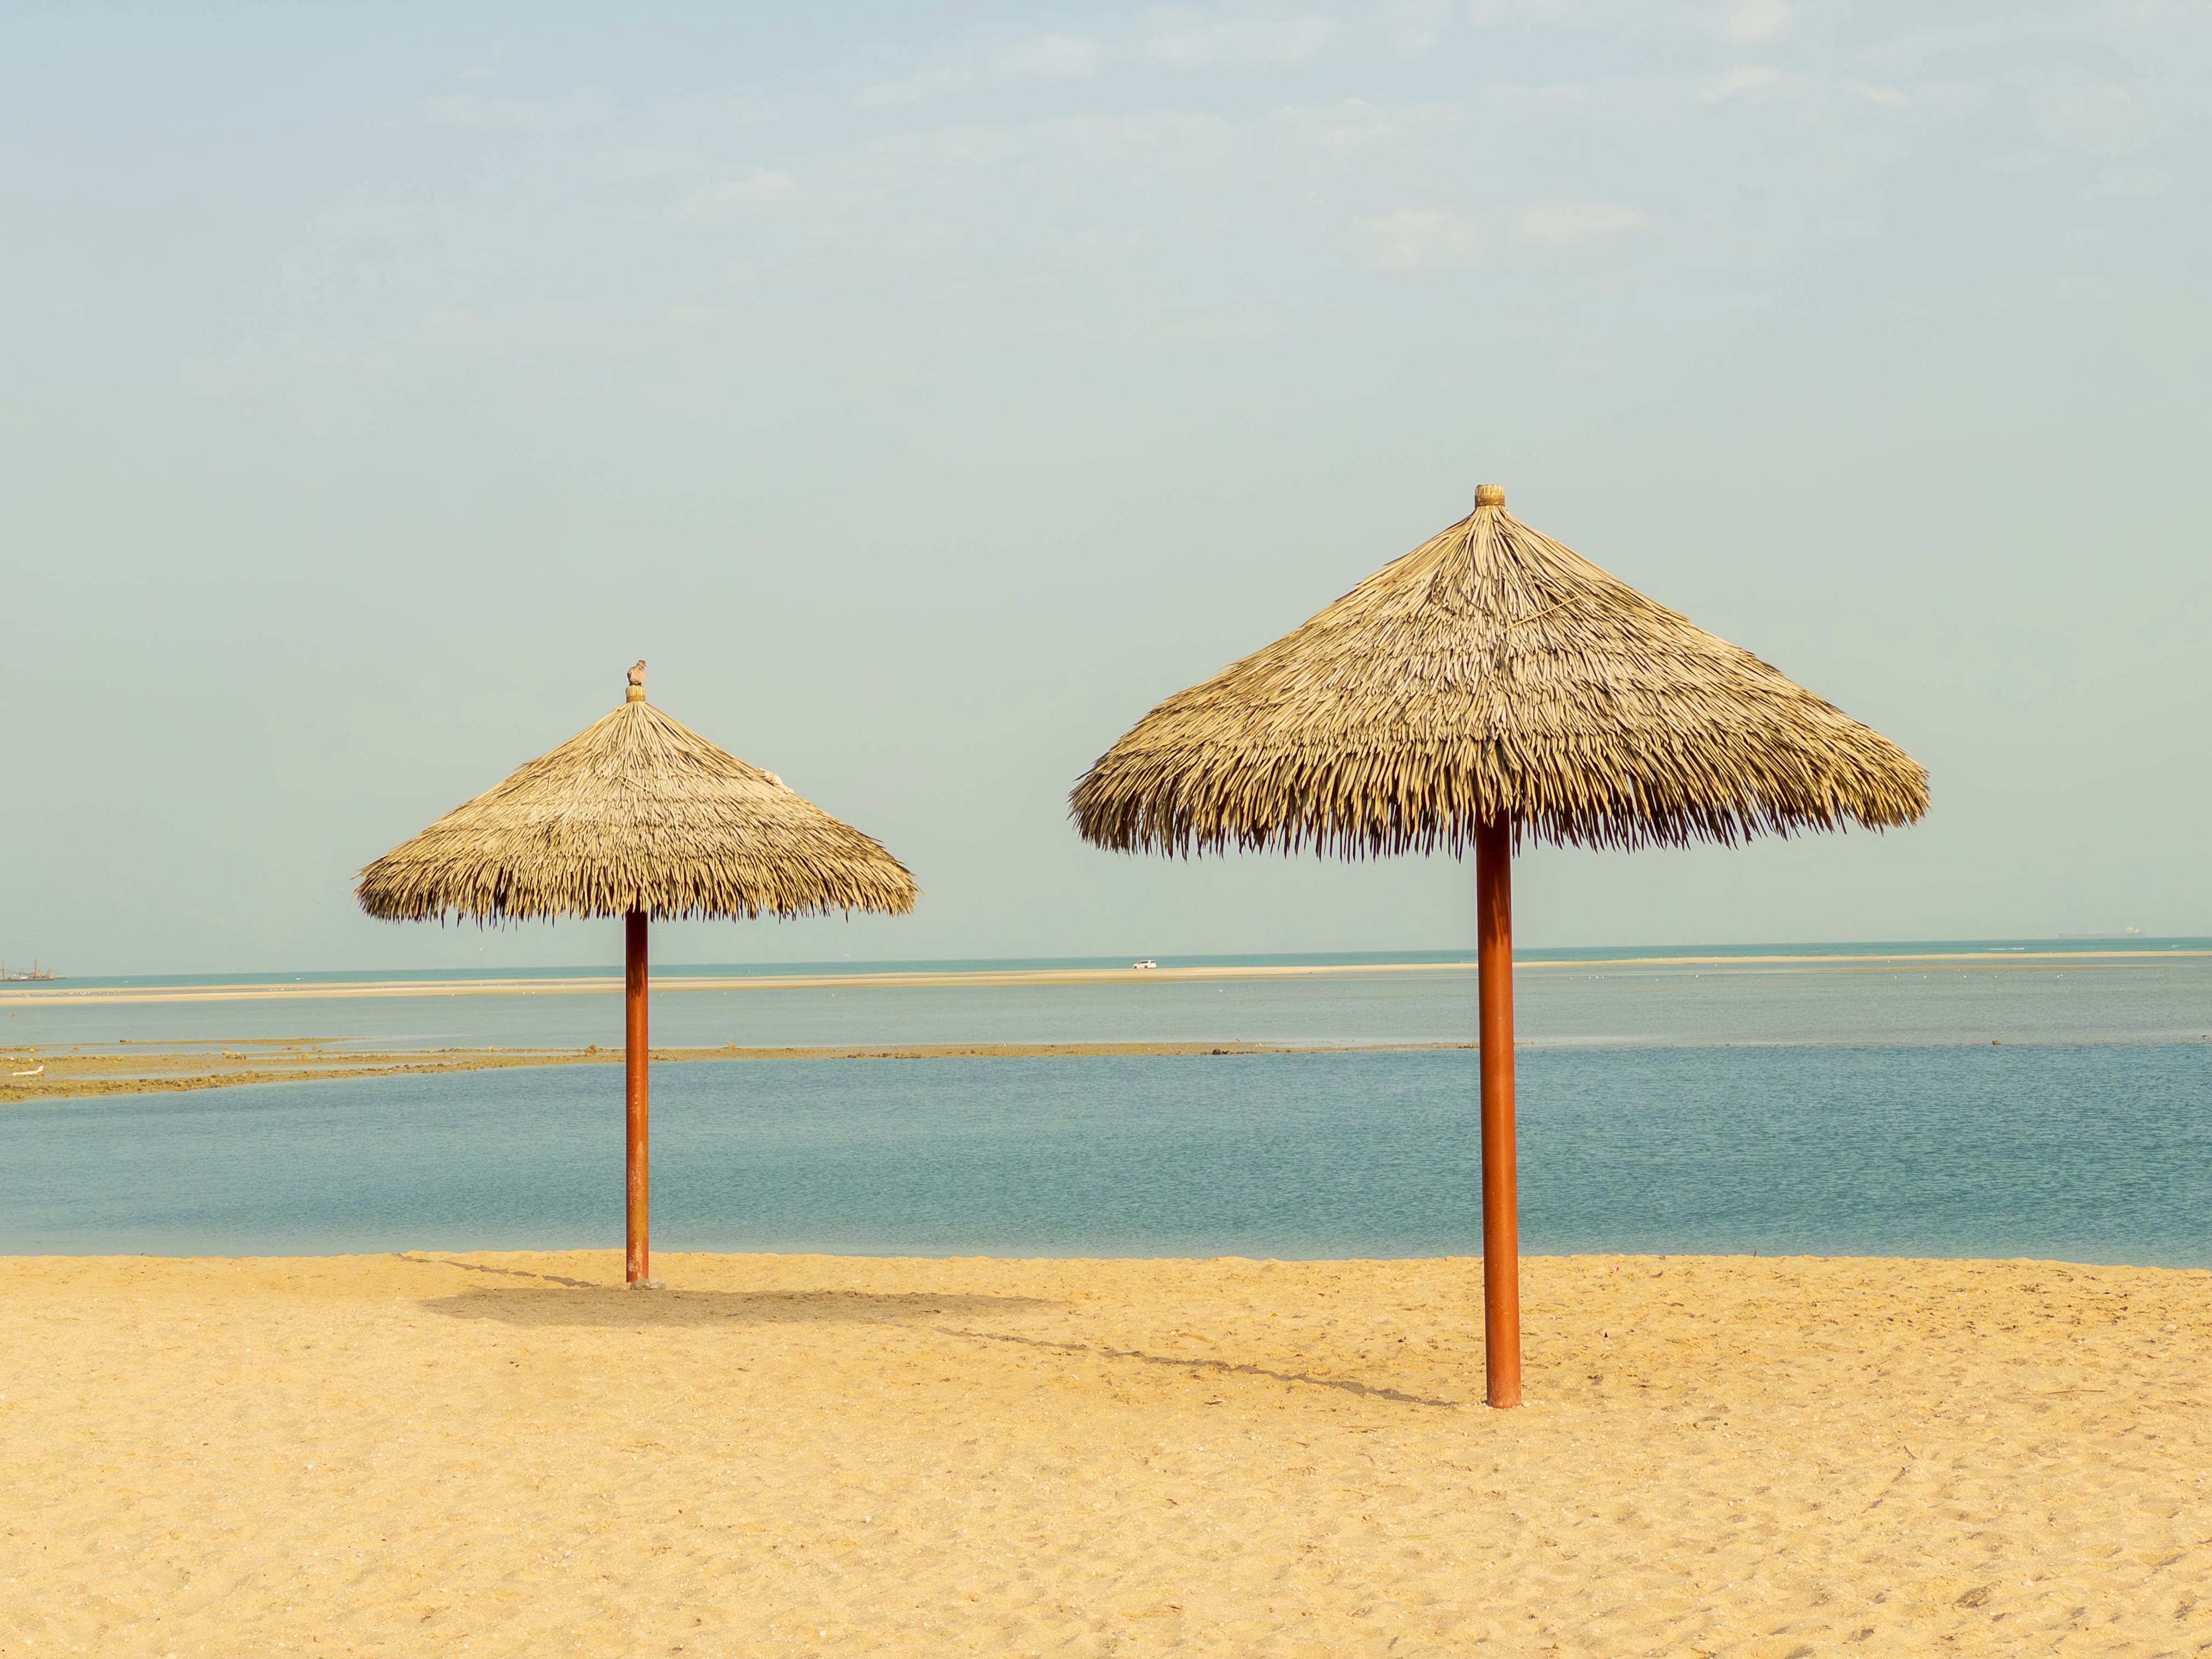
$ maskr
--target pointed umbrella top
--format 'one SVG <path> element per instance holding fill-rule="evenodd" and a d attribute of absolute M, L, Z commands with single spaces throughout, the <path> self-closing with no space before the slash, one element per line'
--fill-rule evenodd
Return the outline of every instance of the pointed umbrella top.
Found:
<path fill-rule="evenodd" d="M 1352 856 L 1463 848 L 1482 820 L 1502 816 L 1522 838 L 1629 848 L 1859 824 L 1880 830 L 1916 820 L 1929 805 L 1926 772 L 1903 750 L 1748 653 L 1698 628 L 1505 513 L 1502 487 L 1482 485 L 1472 514 L 1380 571 L 1287 635 L 1156 707 L 1097 763 L 1073 792 L 1071 811 L 1084 837 L 1112 849 L 1182 853 L 1310 846 Z"/>
<path fill-rule="evenodd" d="M 519 769 L 498 786 L 459 806 L 362 871 L 357 896 L 365 911 L 380 919 L 609 917 L 641 910 L 653 918 L 794 916 L 842 911 L 909 912 L 919 892 L 910 873 L 882 846 L 644 702 L 642 660 L 629 672 L 628 701 L 565 744 Z"/>

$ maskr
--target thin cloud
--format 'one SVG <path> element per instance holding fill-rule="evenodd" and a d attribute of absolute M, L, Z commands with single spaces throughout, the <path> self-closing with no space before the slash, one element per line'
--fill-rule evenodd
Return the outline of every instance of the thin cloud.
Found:
<path fill-rule="evenodd" d="M 504 40 L 493 40 L 488 49 L 489 62 L 462 70 L 455 78 L 468 82 L 486 82 L 495 81 L 502 71 L 496 66 L 507 54 L 509 48 Z"/>
<path fill-rule="evenodd" d="M 708 178 L 720 170 L 713 155 L 704 149 L 641 146 L 610 151 L 580 169 L 581 176 L 605 181 L 622 182 Z"/>
<path fill-rule="evenodd" d="M 1348 100 L 1334 105 L 1288 106 L 1270 112 L 1255 125 L 1255 131 L 1288 173 L 1310 180 L 1368 169 L 1379 177 L 1404 176 L 1406 169 L 1446 164 L 1466 124 L 1465 110 L 1455 104 L 1430 104 L 1399 106 L 1377 106 L 1361 100 Z"/>
<path fill-rule="evenodd" d="M 1709 105 L 1733 101 L 1757 104 L 1778 99 L 1802 96 L 1813 88 L 1808 78 L 1765 66 L 1745 65 L 1732 69 L 1702 83 L 1697 91 L 1699 101 Z"/>
<path fill-rule="evenodd" d="M 1211 18 L 1182 9 L 1162 9 L 1148 15 L 1142 34 L 1142 50 L 1150 61 L 1176 70 L 1219 67 L 1279 67 L 1301 64 L 1317 59 L 1339 31 L 1334 21 L 1316 14 L 1279 16 L 1256 13 Z"/>
<path fill-rule="evenodd" d="M 1008 79 L 1081 79 L 1096 73 L 1105 60 L 1101 45 L 1089 38 L 1053 33 L 1002 48 L 992 54 L 989 69 L 996 77 Z"/>
<path fill-rule="evenodd" d="M 784 171 L 757 170 L 743 178 L 726 180 L 694 191 L 677 209 L 677 216 L 681 222 L 701 224 L 737 215 L 787 216 L 805 212 L 816 200 L 815 193 L 807 190 L 793 174 Z"/>
<path fill-rule="evenodd" d="M 869 106 L 889 106 L 921 102 L 965 91 L 981 83 L 976 71 L 966 64 L 953 64 L 922 70 L 895 81 L 874 84 L 862 89 L 859 101 Z"/>
<path fill-rule="evenodd" d="M 2037 112 L 2039 123 L 2047 132 L 2080 149 L 2099 155 L 2120 155 L 2141 148 L 2149 138 L 2149 127 L 2130 90 L 2116 85 L 2103 83 L 2075 88 L 2045 99 Z"/>
<path fill-rule="evenodd" d="M 1851 81 L 1842 82 L 1843 89 L 1850 95 L 1885 106 L 1903 107 L 1910 102 L 1907 94 L 1894 87 Z"/>
<path fill-rule="evenodd" d="M 1593 27 L 1601 21 L 1597 14 L 1600 8 L 1583 0 L 1471 0 L 1467 11 L 1469 22 L 1479 28 L 1522 25 L 1545 25 L 1571 27 Z"/>
<path fill-rule="evenodd" d="M 514 126 L 537 124 L 573 111 L 578 104 L 575 99 L 544 101 L 489 99 L 459 93 L 430 100 L 427 108 L 432 120 L 441 124 L 480 126 Z"/>
<path fill-rule="evenodd" d="M 1484 104 L 1505 113 L 1528 116 L 1578 114 L 1601 109 L 1621 109 L 1635 113 L 1658 114 L 1678 107 L 1683 100 L 1681 88 L 1656 82 L 1617 78 L 1613 79 L 1532 85 L 1500 82 L 1484 87 L 1479 95 Z"/>
<path fill-rule="evenodd" d="M 2094 179 L 2084 193 L 2088 199 L 2150 199 L 2164 194 L 2172 186 L 2172 174 L 2161 168 L 2137 167 L 2106 167 Z"/>
<path fill-rule="evenodd" d="M 1432 48 L 1443 40 L 1451 23 L 1453 9 L 1451 0 L 1385 0 L 1379 11 L 1384 38 L 1395 47 L 1419 51 Z"/>
<path fill-rule="evenodd" d="M 861 103 L 872 106 L 890 106 L 925 101 L 991 85 L 1042 80 L 1073 80 L 1094 76 L 1105 64 L 1107 55 L 1100 43 L 1091 38 L 1060 33 L 1049 33 L 1023 41 L 1002 44 L 950 64 L 928 68 L 898 80 L 866 87 L 860 94 Z"/>
<path fill-rule="evenodd" d="M 1157 329 L 1158 336 L 1173 341 L 1204 344 L 1240 344 L 1262 342 L 1279 337 L 1285 328 L 1281 318 L 1270 309 L 1237 308 L 1194 314 L 1172 321 Z"/>
<path fill-rule="evenodd" d="M 1482 240 L 1479 226 L 1470 219 L 1451 211 L 1401 209 L 1392 213 L 1355 220 L 1352 227 L 1351 250 L 1364 264 L 1384 270 L 1409 270 L 1440 264 L 1464 263 L 1479 254 Z"/>
<path fill-rule="evenodd" d="M 982 204 L 1038 191 L 1079 198 L 1102 176 L 1148 192 L 1156 204 L 1171 196 L 1187 205 L 1231 189 L 1248 177 L 1251 137 L 1246 130 L 1218 117 L 1150 112 L 1127 116 L 1063 118 L 1032 125 L 995 129 L 964 125 L 894 135 L 788 167 L 752 169 L 693 191 L 677 208 L 678 222 L 696 225 L 745 218 L 844 224 L 937 216 L 953 203 Z"/>
<path fill-rule="evenodd" d="M 1559 204 L 1528 208 L 1516 216 L 1513 228 L 1514 240 L 1521 243 L 1549 247 L 1565 246 L 1598 237 L 1608 236 L 1653 222 L 1648 216 L 1622 206 L 1601 204 Z"/>
<path fill-rule="evenodd" d="M 1733 3 L 1697 15 L 1696 21 L 1721 39 L 1740 44 L 1754 44 L 1777 39 L 1787 30 L 1793 18 L 1788 0 L 1735 0 Z"/>

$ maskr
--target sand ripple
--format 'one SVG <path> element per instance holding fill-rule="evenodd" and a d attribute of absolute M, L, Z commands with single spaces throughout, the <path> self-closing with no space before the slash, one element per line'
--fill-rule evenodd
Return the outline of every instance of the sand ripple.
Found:
<path fill-rule="evenodd" d="M 2212 1647 L 2212 1274 L 2027 1263 L 1585 1258 L 1528 1264 L 1531 1407 L 1513 1414 L 1481 1410 L 1478 1263 L 1077 1262 L 659 1256 L 668 1292 L 624 1293 L 611 1253 L 227 1261 L 9 1259 L 0 1270 L 0 1653 L 713 1655 L 1065 1653 L 1741 1655 L 2197 1652 Z"/>

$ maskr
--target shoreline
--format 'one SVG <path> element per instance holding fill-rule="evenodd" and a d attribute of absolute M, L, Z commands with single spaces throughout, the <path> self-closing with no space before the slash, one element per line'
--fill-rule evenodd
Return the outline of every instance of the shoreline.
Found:
<path fill-rule="evenodd" d="M 66 1054 L 32 1043 L 19 1055 L 0 1054 L 0 1108 L 48 1101 L 181 1092 L 270 1084 L 448 1074 L 521 1067 L 622 1064 L 625 1057 L 620 1047 L 356 1049 L 349 1039 L 285 1037 L 133 1042 L 128 1039 L 71 1046 Z M 1407 1039 L 1326 1042 L 1220 1040 L 974 1042 L 653 1048 L 649 1058 L 653 1066 L 700 1062 L 1235 1057 L 1476 1051 L 1478 1041 Z M 1863 1042 L 1744 1040 L 1723 1042 L 1661 1042 L 1657 1048 L 1740 1050 L 1797 1048 L 1856 1048 Z M 1652 1045 L 1522 1037 L 1516 1042 L 1516 1053 L 1607 1050 Z M 2177 1033 L 2101 1040 L 2092 1046 L 2196 1046 L 2196 1041 Z M 1953 1042 L 1917 1042 L 1904 1045 L 1916 1048 L 1981 1048 L 1978 1036 Z M 2046 1040 L 2014 1038 L 1992 1046 L 2046 1048 Z"/>
<path fill-rule="evenodd" d="M 703 1266 L 802 1264 L 830 1273 L 873 1267 L 1067 1268 L 1209 1267 L 1233 1270 L 1432 1267 L 1463 1270 L 1479 1304 L 1483 1291 L 1480 1253 L 1382 1255 L 1102 1255 L 999 1254 L 975 1249 L 931 1255 L 798 1249 L 678 1250 L 654 1246 L 652 1252 L 655 1276 L 674 1297 L 691 1287 L 663 1271 L 678 1263 Z M 2212 1298 L 2212 1267 L 2085 1261 L 2055 1257 L 1705 1252 L 1663 1254 L 1592 1250 L 1519 1255 L 1523 1273 L 1547 1273 L 1577 1264 L 1607 1263 L 1609 1271 L 1640 1265 L 1654 1271 L 1725 1272 L 1737 1268 L 1784 1271 L 1815 1265 L 1842 1269 L 1954 1271 L 2015 1270 L 2037 1275 L 2145 1275 L 2191 1282 Z M 308 1269 L 390 1263 L 453 1267 L 486 1274 L 501 1271 L 488 1263 L 510 1258 L 519 1262 L 557 1258 L 588 1264 L 598 1278 L 563 1281 L 574 1288 L 624 1292 L 624 1256 L 620 1248 L 558 1246 L 473 1249 L 412 1246 L 401 1249 L 270 1253 L 0 1252 L 0 1275 L 34 1263 L 101 1265 L 128 1268 L 142 1263 Z M 2212 1341 L 2212 1300 L 2207 1300 L 2203 1337 Z M 2212 1407 L 2212 1370 L 2203 1376 L 2207 1407 Z M 518 1270 L 501 1276 L 531 1279 L 547 1276 Z M 1482 1404 L 1477 1385 L 1468 1403 Z M 1534 1316 L 1523 1306 L 1524 1327 Z"/>
<path fill-rule="evenodd" d="M 686 975 L 679 965 L 655 972 L 654 994 L 762 990 L 1029 987 L 1228 981 L 1400 974 L 1473 974 L 1477 965 L 1471 956 L 1464 961 L 1424 963 L 1273 963 L 1152 969 L 1034 969 L 909 970 L 839 974 Z M 180 986 L 69 987 L 0 991 L 0 1007 L 456 996 L 603 995 L 620 991 L 623 981 L 617 975 L 589 975 L 567 978 L 331 981 Z M 2172 960 L 2212 957 L 2212 949 L 1901 953 L 1887 955 L 1831 952 L 1516 960 L 1516 972 L 1570 972 L 1599 969 L 1771 967 L 1802 965 L 1828 971 L 1881 971 L 1900 965 L 1948 964 L 1964 970 L 2005 971 L 2043 968 L 2057 962 L 2087 968 L 2149 966 Z"/>
<path fill-rule="evenodd" d="M 0 1070 L 0 1107 L 38 1101 L 187 1091 L 274 1083 L 452 1073 L 514 1067 L 621 1064 L 625 1056 L 619 1048 L 359 1051 L 306 1039 L 254 1039 L 197 1048 L 163 1048 L 127 1042 L 98 1045 L 104 1053 L 29 1055 L 46 1068 L 44 1076 L 23 1079 Z M 988 1042 L 762 1047 L 654 1048 L 649 1056 L 654 1065 L 706 1061 L 1220 1056 L 1474 1049 L 1473 1041 L 1309 1044 L 1233 1042 Z"/>

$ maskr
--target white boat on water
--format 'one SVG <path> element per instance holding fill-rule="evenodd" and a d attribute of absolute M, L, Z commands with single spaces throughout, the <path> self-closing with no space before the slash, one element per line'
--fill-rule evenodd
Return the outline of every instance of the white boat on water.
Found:
<path fill-rule="evenodd" d="M 1132 965 L 1134 969 L 1156 969 L 1159 966 L 1156 960 L 1147 958 L 1135 962 Z"/>

